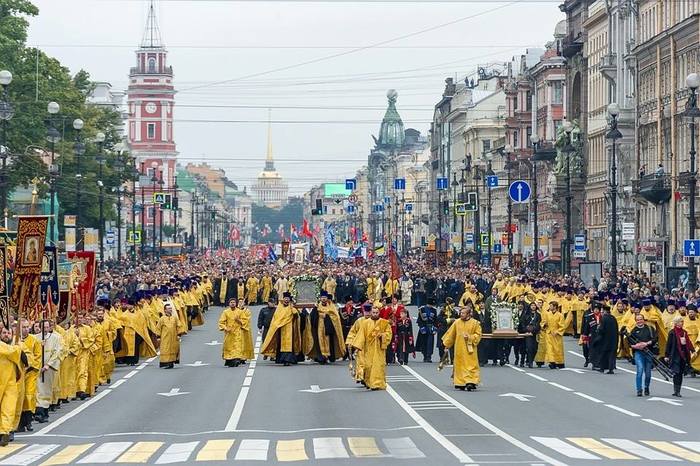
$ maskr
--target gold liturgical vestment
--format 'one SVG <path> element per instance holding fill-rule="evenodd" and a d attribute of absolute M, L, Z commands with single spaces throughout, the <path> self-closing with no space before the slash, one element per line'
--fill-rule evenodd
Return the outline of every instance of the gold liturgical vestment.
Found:
<path fill-rule="evenodd" d="M 375 320 L 370 318 L 362 321 L 351 345 L 362 352 L 364 375 L 364 381 L 367 387 L 373 389 L 386 389 L 386 356 L 385 351 L 391 342 L 392 336 L 392 330 L 389 321 L 381 318 Z"/>
<path fill-rule="evenodd" d="M 466 320 L 458 319 L 451 325 L 445 334 L 442 339 L 445 348 L 450 348 L 454 347 L 454 372 L 453 377 L 455 386 L 463 387 L 467 384 L 480 384 L 480 371 L 477 352 L 477 346 L 479 343 L 482 335 L 480 323 L 476 319 L 470 318 Z"/>

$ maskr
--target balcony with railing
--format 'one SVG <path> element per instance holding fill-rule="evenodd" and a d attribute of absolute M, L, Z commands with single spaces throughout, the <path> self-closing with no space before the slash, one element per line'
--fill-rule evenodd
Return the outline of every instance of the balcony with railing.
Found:
<path fill-rule="evenodd" d="M 671 184 L 671 178 L 667 173 L 651 174 L 643 175 L 638 179 L 632 181 L 634 194 L 647 202 L 658 205 L 669 201 L 672 195 Z"/>
<path fill-rule="evenodd" d="M 578 53 L 583 49 L 584 41 L 583 35 L 579 31 L 576 35 L 572 34 L 565 36 L 562 42 L 562 55 L 567 59 L 572 57 Z"/>

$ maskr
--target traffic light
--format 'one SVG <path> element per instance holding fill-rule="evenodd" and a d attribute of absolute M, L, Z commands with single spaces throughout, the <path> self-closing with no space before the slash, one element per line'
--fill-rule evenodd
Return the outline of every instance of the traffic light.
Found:
<path fill-rule="evenodd" d="M 161 210 L 168 210 L 172 208 L 172 195 L 170 194 L 165 194 L 164 198 L 164 202 L 161 205 Z"/>
<path fill-rule="evenodd" d="M 443 211 L 445 214 L 449 214 L 449 202 L 450 201 L 446 200 L 442 202 Z"/>

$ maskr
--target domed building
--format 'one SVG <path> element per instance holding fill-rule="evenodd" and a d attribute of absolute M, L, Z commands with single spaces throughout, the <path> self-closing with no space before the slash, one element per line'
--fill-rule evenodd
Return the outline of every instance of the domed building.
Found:
<path fill-rule="evenodd" d="M 268 125 L 268 139 L 266 160 L 264 170 L 258 175 L 256 183 L 252 188 L 254 202 L 259 205 L 263 205 L 270 208 L 278 209 L 287 204 L 289 189 L 287 184 L 274 166 L 272 150 L 272 146 L 271 125 Z"/>

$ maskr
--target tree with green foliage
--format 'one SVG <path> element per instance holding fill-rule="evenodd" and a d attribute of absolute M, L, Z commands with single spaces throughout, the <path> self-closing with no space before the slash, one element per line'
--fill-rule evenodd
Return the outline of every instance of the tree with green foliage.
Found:
<path fill-rule="evenodd" d="M 45 181 L 38 185 L 40 196 L 48 192 L 48 167 L 40 156 L 49 150 L 49 144 L 46 140 L 48 124 L 52 124 L 61 136 L 61 141 L 55 145 L 55 162 L 59 167 L 60 173 L 56 181 L 56 189 L 60 206 L 59 223 L 65 214 L 75 214 L 78 183 L 82 191 L 81 224 L 87 227 L 97 227 L 99 218 L 98 155 L 100 147 L 92 141 L 98 131 L 107 135 L 101 149 L 105 159 L 103 174 L 105 218 L 115 219 L 116 188 L 133 174 L 126 167 L 133 165 L 128 157 L 115 153 L 115 145 L 120 142 L 117 130 L 121 116 L 112 109 L 90 105 L 85 101 L 94 88 L 88 72 L 81 70 L 71 77 L 70 71 L 57 60 L 38 49 L 26 46 L 28 19 L 39 14 L 39 10 L 28 0 L 0 0 L 0 69 L 8 69 L 13 75 L 13 80 L 8 88 L 10 100 L 15 110 L 15 115 L 8 125 L 7 146 L 11 155 L 8 160 L 7 182 L 8 192 L 19 186 L 29 186 L 36 177 Z M 53 121 L 48 121 L 47 104 L 52 101 L 58 102 L 61 108 L 59 114 L 53 116 Z M 81 138 L 85 146 L 85 154 L 81 156 L 75 154 L 76 137 Z M 78 118 L 84 120 L 84 129 L 78 133 L 73 127 L 73 121 Z M 77 177 L 79 166 L 81 177 Z"/>

